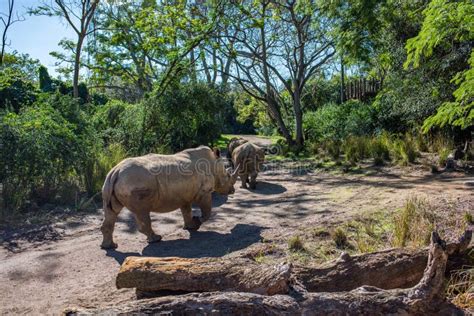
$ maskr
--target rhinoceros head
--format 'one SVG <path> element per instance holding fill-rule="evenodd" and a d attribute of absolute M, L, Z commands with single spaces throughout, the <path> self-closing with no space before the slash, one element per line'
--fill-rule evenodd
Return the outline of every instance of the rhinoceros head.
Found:
<path fill-rule="evenodd" d="M 237 179 L 239 167 L 232 171 L 231 168 L 225 169 L 225 159 L 220 159 L 220 152 L 215 149 L 214 154 L 216 158 L 215 178 L 215 182 L 214 191 L 218 193 L 226 195 L 235 193 L 234 185 Z"/>

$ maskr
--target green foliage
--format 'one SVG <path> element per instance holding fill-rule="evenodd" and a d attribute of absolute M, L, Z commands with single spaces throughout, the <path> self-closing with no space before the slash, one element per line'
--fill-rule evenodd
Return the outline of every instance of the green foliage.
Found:
<path fill-rule="evenodd" d="M 363 135 L 367 135 L 373 132 L 375 127 L 374 116 L 374 111 L 371 106 L 360 102 L 350 100 L 341 105 L 333 104 L 328 104 L 313 112 L 306 113 L 304 120 L 304 129 L 308 140 L 312 142 L 319 142 L 329 140 L 340 140 L 352 135 L 356 136 Z"/>
<path fill-rule="evenodd" d="M 421 30 L 417 36 L 408 40 L 406 46 L 408 54 L 405 66 L 409 67 L 412 63 L 415 68 L 419 66 L 423 56 L 428 58 L 433 55 L 436 48 L 448 48 L 453 45 L 453 42 L 462 43 L 468 43 L 474 41 L 474 3 L 469 0 L 454 1 L 436 0 L 432 0 L 423 12 L 424 18 Z M 446 102 L 438 109 L 437 113 L 426 120 L 423 127 L 425 132 L 434 126 L 438 126 L 442 127 L 448 124 L 465 128 L 471 126 L 474 121 L 474 51 L 471 46 L 471 55 L 468 62 L 468 69 L 458 72 L 452 80 L 458 87 L 454 93 L 455 101 L 451 102 Z"/>
<path fill-rule="evenodd" d="M 414 163 L 418 155 L 415 142 L 412 137 L 408 134 L 406 134 L 405 137 L 395 138 L 392 142 L 390 150 L 391 150 L 391 154 L 392 158 L 400 164 L 406 167 L 410 163 Z"/>
<path fill-rule="evenodd" d="M 140 103 L 130 104 L 116 100 L 110 101 L 104 106 L 99 108 L 95 114 L 93 119 L 95 127 L 99 130 L 106 144 L 116 143 L 122 145 L 126 151 L 136 155 L 145 153 L 169 151 L 174 152 L 187 148 L 203 145 L 210 145 L 219 138 L 222 131 L 224 120 L 222 111 L 227 101 L 223 95 L 216 90 L 203 84 L 182 84 L 174 87 L 159 97 L 156 92 Z"/>
<path fill-rule="evenodd" d="M 39 70 L 39 89 L 44 92 L 50 92 L 54 91 L 53 81 L 50 76 L 46 67 L 40 65 Z"/>
<path fill-rule="evenodd" d="M 0 163 L 0 169 L 3 187 L 2 194 L 5 208 L 17 209 L 25 205 L 28 199 L 33 198 L 38 203 L 43 203 L 51 200 L 55 196 L 57 187 L 63 182 L 67 180 L 68 176 L 73 170 L 73 166 L 79 150 L 79 144 L 77 138 L 74 134 L 72 124 L 66 121 L 56 109 L 46 105 L 27 108 L 19 114 L 9 113 L 2 118 L 0 139 L 2 147 Z"/>
<path fill-rule="evenodd" d="M 36 90 L 32 82 L 28 81 L 24 75 L 18 70 L 10 68 L 5 68 L 0 71 L 0 109 L 11 110 L 17 112 L 23 107 L 31 105 L 36 100 Z"/>
<path fill-rule="evenodd" d="M 21 110 L 18 114 L 11 112 L 2 116 L 0 141 L 2 148 L 2 153 L 0 170 L 3 187 L 2 194 L 5 208 L 14 210 L 21 209 L 34 204 L 40 205 L 44 203 L 55 201 L 64 201 L 66 191 L 61 189 L 75 184 L 78 188 L 75 193 L 79 193 L 81 187 L 89 191 L 89 185 L 87 181 L 87 168 L 102 144 L 96 135 L 85 112 L 80 109 L 80 104 L 70 97 L 59 94 L 45 94 L 40 96 L 34 104 Z"/>
<path fill-rule="evenodd" d="M 368 139 L 363 136 L 350 136 L 344 140 L 342 147 L 344 152 L 346 161 L 353 165 L 357 162 L 361 161 L 368 156 L 369 150 L 369 146 Z"/>
<path fill-rule="evenodd" d="M 382 137 L 377 137 L 372 139 L 371 138 L 369 145 L 369 150 L 370 154 L 374 161 L 375 166 L 376 165 L 383 165 L 385 161 L 386 161 L 390 160 L 390 156 L 389 149 L 386 142 L 384 141 Z"/>

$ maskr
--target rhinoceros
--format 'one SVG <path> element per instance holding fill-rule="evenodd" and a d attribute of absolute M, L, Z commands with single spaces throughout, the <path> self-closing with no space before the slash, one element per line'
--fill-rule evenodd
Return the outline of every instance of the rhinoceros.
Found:
<path fill-rule="evenodd" d="M 234 167 L 232 159 L 232 153 L 234 150 L 234 149 L 243 144 L 248 142 L 248 140 L 241 138 L 233 137 L 229 142 L 227 146 L 227 152 L 226 156 L 230 162 L 231 166 Z"/>
<path fill-rule="evenodd" d="M 247 188 L 247 182 L 249 182 L 251 190 L 256 188 L 256 179 L 259 171 L 260 171 L 265 158 L 265 152 L 264 148 L 262 148 L 250 142 L 246 142 L 236 147 L 232 152 L 232 158 L 233 164 L 239 166 L 239 175 L 241 179 L 242 183 L 241 188 Z"/>
<path fill-rule="evenodd" d="M 102 190 L 103 206 L 105 217 L 101 229 L 103 236 L 102 248 L 116 248 L 117 244 L 113 240 L 113 231 L 117 217 L 122 208 L 126 207 L 134 214 L 139 231 L 146 235 L 149 243 L 160 241 L 162 237 L 154 232 L 151 226 L 150 212 L 165 213 L 180 208 L 184 221 L 184 229 L 197 230 L 204 221 L 208 220 L 211 214 L 213 191 L 226 195 L 234 193 L 234 185 L 237 179 L 237 169 L 233 172 L 225 169 L 224 161 L 220 157 L 218 150 L 213 151 L 208 147 L 202 146 L 194 149 L 188 149 L 173 155 L 150 154 L 143 156 L 125 159 L 111 169 L 106 178 Z M 202 214 L 200 218 L 192 216 L 192 202 L 200 207 Z"/>

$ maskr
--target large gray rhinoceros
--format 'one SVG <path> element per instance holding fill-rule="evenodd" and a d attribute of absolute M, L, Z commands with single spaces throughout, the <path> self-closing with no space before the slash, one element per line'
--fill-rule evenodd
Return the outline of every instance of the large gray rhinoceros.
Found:
<path fill-rule="evenodd" d="M 236 181 L 238 168 L 232 173 L 225 169 L 224 161 L 220 159 L 218 150 L 213 152 L 209 147 L 202 146 L 194 149 L 188 149 L 173 155 L 150 154 L 139 157 L 125 159 L 118 164 L 108 173 L 102 189 L 103 205 L 105 216 L 101 229 L 103 236 L 102 248 L 116 248 L 117 244 L 113 240 L 113 231 L 117 217 L 122 208 L 126 207 L 134 214 L 139 231 L 147 236 L 148 243 L 161 241 L 161 235 L 156 235 L 151 226 L 150 212 L 165 213 L 180 208 L 184 219 L 184 229 L 197 230 L 203 222 L 210 218 L 212 205 L 212 191 L 225 195 L 234 193 L 234 185 Z M 192 203 L 196 203 L 200 207 L 202 214 L 202 218 L 192 217 Z"/>
<path fill-rule="evenodd" d="M 262 148 L 250 142 L 245 142 L 233 149 L 232 153 L 232 157 L 233 165 L 239 166 L 239 175 L 241 179 L 242 183 L 241 188 L 247 188 L 247 182 L 249 182 L 251 190 L 256 188 L 256 180 L 258 173 L 262 169 L 262 165 L 265 159 L 265 152 L 264 148 Z"/>

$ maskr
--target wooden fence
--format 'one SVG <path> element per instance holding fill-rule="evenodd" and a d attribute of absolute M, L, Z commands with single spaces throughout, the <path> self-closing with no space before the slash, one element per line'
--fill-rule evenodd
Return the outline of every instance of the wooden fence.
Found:
<path fill-rule="evenodd" d="M 353 80 L 349 82 L 345 85 L 345 90 L 344 92 L 345 100 L 355 99 L 360 100 L 366 100 L 369 98 L 374 97 L 381 88 L 381 81 L 374 79 L 368 79 L 362 78 L 357 80 Z"/>

